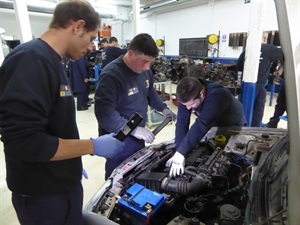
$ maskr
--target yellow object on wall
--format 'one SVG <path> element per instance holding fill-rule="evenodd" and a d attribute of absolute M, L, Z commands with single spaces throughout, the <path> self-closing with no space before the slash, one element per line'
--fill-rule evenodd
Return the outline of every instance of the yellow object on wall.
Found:
<path fill-rule="evenodd" d="M 156 39 L 156 44 L 158 47 L 162 47 L 164 44 L 164 40 L 160 39 L 158 39 L 157 41 Z"/>
<path fill-rule="evenodd" d="M 214 44 L 218 42 L 219 38 L 218 35 L 214 34 L 212 34 L 208 36 L 208 41 L 210 44 Z"/>

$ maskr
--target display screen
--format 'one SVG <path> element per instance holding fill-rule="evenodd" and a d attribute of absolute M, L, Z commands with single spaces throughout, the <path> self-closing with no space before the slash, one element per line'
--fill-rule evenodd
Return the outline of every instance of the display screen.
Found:
<path fill-rule="evenodd" d="M 185 55 L 194 59 L 202 58 L 207 57 L 208 51 L 208 42 L 207 37 L 203 38 L 185 38 L 179 39 L 179 54 L 180 56 L 184 56 Z"/>

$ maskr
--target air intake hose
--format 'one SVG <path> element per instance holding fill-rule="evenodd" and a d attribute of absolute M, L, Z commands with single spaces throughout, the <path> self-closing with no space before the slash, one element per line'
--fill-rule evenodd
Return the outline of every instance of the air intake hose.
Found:
<path fill-rule="evenodd" d="M 170 178 L 164 178 L 162 181 L 161 186 L 162 190 L 167 191 L 169 191 L 177 193 L 184 195 L 188 195 L 197 193 L 201 191 L 205 186 L 206 188 L 206 182 L 201 178 L 194 178 L 194 179 L 190 181 L 180 180 L 173 180 Z"/>

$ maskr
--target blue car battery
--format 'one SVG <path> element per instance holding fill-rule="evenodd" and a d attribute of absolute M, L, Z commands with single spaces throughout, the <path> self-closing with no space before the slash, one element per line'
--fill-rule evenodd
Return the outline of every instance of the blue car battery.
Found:
<path fill-rule="evenodd" d="M 164 195 L 154 191 L 148 189 L 141 185 L 137 183 L 135 183 L 135 184 L 131 186 L 123 196 L 119 199 L 118 203 L 120 207 L 125 209 L 128 213 L 131 213 L 136 216 L 143 220 L 149 218 L 149 215 L 153 216 L 158 209 L 163 205 L 166 200 L 166 198 Z"/>

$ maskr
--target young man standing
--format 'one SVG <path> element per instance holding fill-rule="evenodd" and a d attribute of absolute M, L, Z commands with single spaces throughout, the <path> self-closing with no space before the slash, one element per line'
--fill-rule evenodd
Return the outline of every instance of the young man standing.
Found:
<path fill-rule="evenodd" d="M 95 93 L 95 114 L 97 118 L 99 127 L 99 135 L 115 132 L 125 125 L 130 118 L 137 112 L 142 115 L 143 120 L 136 129 L 132 132 L 130 136 L 125 139 L 125 147 L 121 154 L 107 160 L 105 165 L 106 173 L 106 179 L 118 165 L 131 155 L 145 146 L 145 142 L 150 143 L 154 142 L 154 136 L 152 132 L 145 127 L 147 119 L 147 113 L 148 105 L 167 116 L 171 116 L 175 122 L 176 117 L 158 95 L 154 87 L 153 74 L 150 68 L 153 62 L 158 55 L 158 49 L 154 40 L 149 34 L 142 33 L 134 37 L 129 45 L 127 53 L 119 57 L 104 68 L 101 73 L 99 83 Z"/>
<path fill-rule="evenodd" d="M 65 70 L 61 62 L 63 55 L 75 61 L 83 56 L 91 45 L 93 40 L 96 36 L 100 23 L 98 14 L 87 1 L 73 0 L 58 4 L 55 9 L 53 18 L 48 30 L 41 37 L 20 45 L 13 50 L 5 59 L 0 70 L 0 128 L 1 139 L 4 144 L 8 187 L 12 192 L 12 202 L 17 214 L 20 224 L 25 225 L 40 224 L 63 225 L 83 225 L 82 211 L 83 193 L 81 181 L 82 175 L 82 165 L 81 156 L 90 154 L 108 158 L 119 153 L 124 145 L 110 134 L 95 139 L 79 140 L 79 134 L 76 122 L 76 114 L 74 101 Z"/>

